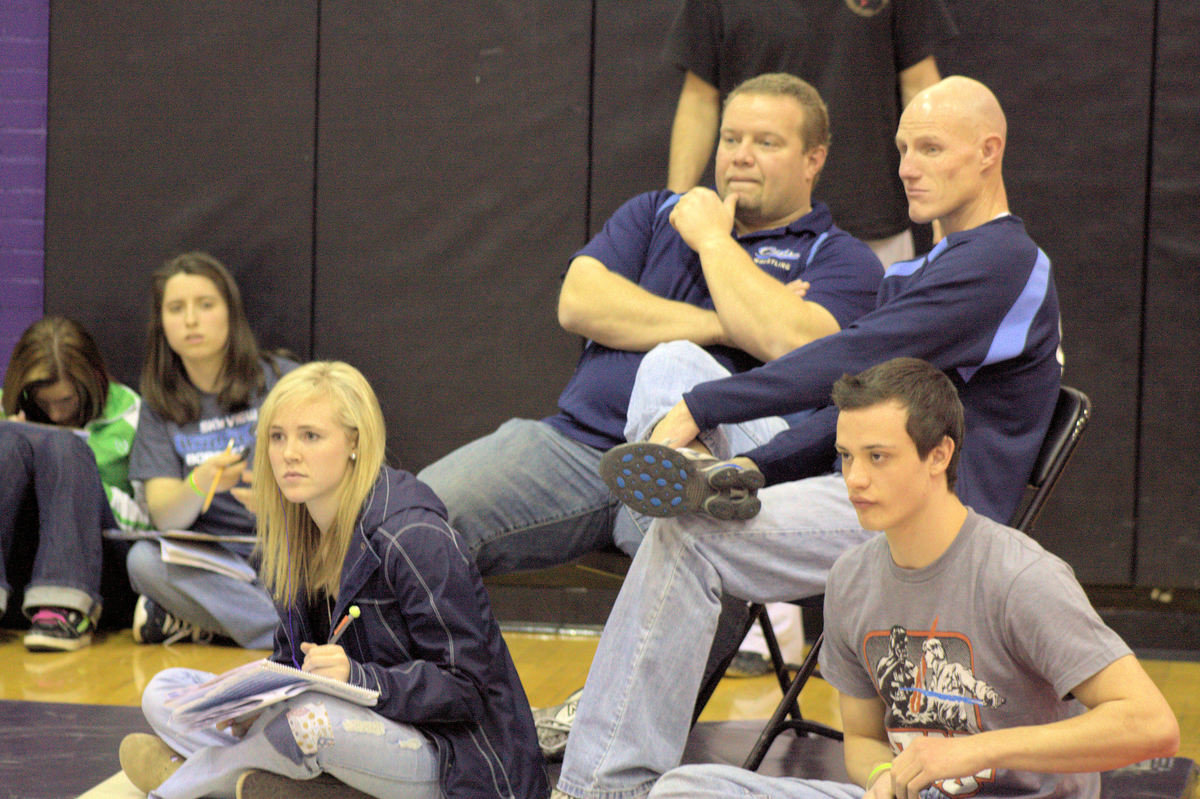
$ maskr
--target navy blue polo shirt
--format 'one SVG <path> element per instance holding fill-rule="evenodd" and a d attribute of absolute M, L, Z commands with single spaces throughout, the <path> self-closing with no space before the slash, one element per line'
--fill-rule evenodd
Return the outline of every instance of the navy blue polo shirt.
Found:
<path fill-rule="evenodd" d="M 802 277 L 812 285 L 805 298 L 821 305 L 844 327 L 872 309 L 883 271 L 878 260 L 867 246 L 835 226 L 826 205 L 816 202 L 811 212 L 785 227 L 736 237 L 759 267 L 784 283 Z M 710 309 L 714 307 L 698 256 L 669 223 L 670 210 L 680 196 L 663 190 L 638 195 L 623 205 L 588 244 L 572 257 L 591 256 L 610 269 L 658 296 Z M 589 341 L 567 386 L 559 398 L 559 413 L 544 420 L 565 436 L 603 450 L 622 442 L 627 409 L 636 374 L 644 353 L 613 349 Z M 743 351 L 717 345 L 706 349 L 735 374 L 761 363 Z"/>

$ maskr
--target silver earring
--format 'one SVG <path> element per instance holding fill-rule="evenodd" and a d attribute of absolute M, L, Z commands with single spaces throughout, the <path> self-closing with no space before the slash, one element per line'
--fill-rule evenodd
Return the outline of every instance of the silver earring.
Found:
<path fill-rule="evenodd" d="M 350 460 L 352 461 L 356 461 L 357 457 L 357 453 L 353 451 L 350 455 Z"/>

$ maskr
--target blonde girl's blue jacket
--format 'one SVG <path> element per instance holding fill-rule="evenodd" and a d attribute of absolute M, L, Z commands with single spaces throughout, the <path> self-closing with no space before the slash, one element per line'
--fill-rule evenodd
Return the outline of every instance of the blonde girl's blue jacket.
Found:
<path fill-rule="evenodd" d="M 385 717 L 417 727 L 439 751 L 443 790 L 447 797 L 544 799 L 549 789 L 529 705 L 491 609 L 482 580 L 462 540 L 448 525 L 444 506 L 433 491 L 410 474 L 385 466 L 361 511 L 347 555 L 332 619 L 341 619 L 351 605 L 357 605 L 362 615 L 348 626 L 340 641 L 351 662 L 350 683 L 380 691 L 376 712 Z M 272 659 L 288 664 L 303 662 L 299 644 L 313 638 L 303 589 L 294 606 L 278 606 L 281 619 Z"/>

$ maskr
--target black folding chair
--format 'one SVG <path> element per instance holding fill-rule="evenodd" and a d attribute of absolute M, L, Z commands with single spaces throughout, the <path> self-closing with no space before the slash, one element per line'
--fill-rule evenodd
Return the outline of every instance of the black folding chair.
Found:
<path fill-rule="evenodd" d="M 1077 389 L 1063 385 L 1060 389 L 1054 412 L 1028 484 L 1026 495 L 1008 525 L 1030 535 L 1044 505 L 1076 447 L 1090 419 L 1091 411 L 1091 402 L 1085 394 Z"/>
<path fill-rule="evenodd" d="M 1089 421 L 1092 403 L 1082 391 L 1063 385 L 1060 389 L 1052 419 L 1034 465 L 1025 494 L 1010 522 L 1010 526 L 1029 534 L 1044 505 L 1075 449 Z M 745 768 L 754 770 L 758 768 L 775 738 L 784 731 L 790 729 L 801 735 L 819 735 L 842 741 L 842 733 L 828 726 L 802 719 L 797 697 L 816 668 L 823 635 L 818 636 L 793 678 L 784 662 L 768 616 L 762 605 L 754 605 L 751 612 L 761 625 L 773 666 L 784 695 L 744 763 Z M 794 602 L 804 607 L 822 607 L 823 597 L 815 596 Z"/>

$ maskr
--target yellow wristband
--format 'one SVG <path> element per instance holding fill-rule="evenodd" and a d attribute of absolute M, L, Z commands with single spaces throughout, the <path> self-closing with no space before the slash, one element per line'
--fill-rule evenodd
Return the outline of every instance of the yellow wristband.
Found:
<path fill-rule="evenodd" d="M 206 493 L 200 490 L 195 481 L 194 474 L 194 470 L 188 474 L 187 483 L 193 492 L 202 498 L 206 498 Z"/>
<path fill-rule="evenodd" d="M 869 774 L 865 787 L 870 788 L 877 776 L 892 768 L 892 762 L 884 762 L 877 765 Z"/>

